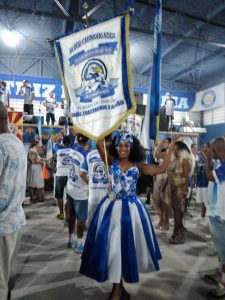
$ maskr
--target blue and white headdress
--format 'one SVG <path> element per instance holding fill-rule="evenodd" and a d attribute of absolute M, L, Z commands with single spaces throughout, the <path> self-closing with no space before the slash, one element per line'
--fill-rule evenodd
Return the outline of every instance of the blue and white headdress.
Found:
<path fill-rule="evenodd" d="M 124 142 L 129 143 L 132 147 L 133 143 L 133 138 L 132 134 L 131 134 L 127 131 L 119 131 L 116 136 L 115 139 L 115 145 L 118 146 L 119 144 Z"/>

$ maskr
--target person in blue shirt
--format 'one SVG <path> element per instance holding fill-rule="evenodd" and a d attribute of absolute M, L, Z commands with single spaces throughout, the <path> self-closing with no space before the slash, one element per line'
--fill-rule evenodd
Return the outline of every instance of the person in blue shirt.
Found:
<path fill-rule="evenodd" d="M 27 152 L 22 142 L 13 134 L 8 133 L 8 120 L 7 109 L 1 101 L 0 103 L 0 299 L 5 300 L 10 299 L 10 291 L 12 287 L 15 268 L 15 262 L 19 247 L 23 229 L 26 224 L 25 214 L 22 205 L 25 199 L 27 167 Z"/>
<path fill-rule="evenodd" d="M 210 230 L 215 247 L 218 254 L 219 260 L 219 274 L 215 283 L 217 284 L 216 289 L 211 291 L 208 295 L 210 299 L 225 299 L 225 197 L 224 199 L 225 191 L 225 138 L 222 136 L 217 138 L 211 142 L 210 151 L 204 152 L 204 156 L 206 165 L 206 169 L 207 177 L 209 181 L 213 182 L 213 185 L 209 201 L 209 216 Z M 215 170 L 213 167 L 213 159 L 219 160 L 220 164 Z"/>

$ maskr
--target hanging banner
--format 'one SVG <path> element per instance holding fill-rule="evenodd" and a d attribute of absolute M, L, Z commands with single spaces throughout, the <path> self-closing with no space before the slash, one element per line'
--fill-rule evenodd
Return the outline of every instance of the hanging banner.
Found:
<path fill-rule="evenodd" d="M 120 16 L 87 28 L 83 30 L 61 38 L 55 41 L 55 50 L 62 76 L 66 97 L 70 98 L 71 104 L 70 110 L 73 123 L 79 131 L 94 139 L 102 138 L 118 127 L 136 108 L 132 85 L 131 76 L 129 37 L 129 33 L 130 15 Z"/>
<path fill-rule="evenodd" d="M 22 140 L 23 130 L 23 113 L 21 112 L 14 112 L 8 111 L 8 124 L 9 132 L 14 134 L 21 140 Z"/>
<path fill-rule="evenodd" d="M 202 111 L 209 110 L 222 106 L 224 106 L 225 102 L 225 84 L 223 83 L 206 90 L 201 91 L 196 93 L 196 99 L 195 104 L 192 108 L 191 111 Z"/>
<path fill-rule="evenodd" d="M 143 119 L 143 116 L 135 114 L 133 114 L 129 116 L 126 121 L 126 130 L 133 134 L 135 136 L 140 140 L 141 136 L 141 131 Z"/>

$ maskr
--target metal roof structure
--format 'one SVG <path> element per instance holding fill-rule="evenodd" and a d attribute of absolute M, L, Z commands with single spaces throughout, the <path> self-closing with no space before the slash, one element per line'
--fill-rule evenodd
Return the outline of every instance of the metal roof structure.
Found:
<path fill-rule="evenodd" d="M 207 88 L 225 81 L 224 71 L 225 67 L 225 0 L 163 0 L 163 22 L 162 26 L 163 36 L 162 69 L 162 88 L 168 90 L 197 91 Z M 60 79 L 59 71 L 54 54 L 47 40 L 76 29 L 85 23 L 85 12 L 83 6 L 84 0 L 0 0 L 0 32 L 4 29 L 15 30 L 19 35 L 20 39 L 17 47 L 11 48 L 5 45 L 2 39 L 0 45 L 0 73 L 43 77 Z M 131 19 L 130 39 L 131 43 L 131 56 L 134 86 L 144 88 L 149 87 L 152 63 L 153 27 L 155 0 L 135 0 L 133 5 L 135 12 Z M 127 1 L 123 0 L 88 0 L 89 23 L 93 22 L 106 17 L 115 15 L 122 11 Z M 63 7 L 67 13 L 63 13 Z"/>

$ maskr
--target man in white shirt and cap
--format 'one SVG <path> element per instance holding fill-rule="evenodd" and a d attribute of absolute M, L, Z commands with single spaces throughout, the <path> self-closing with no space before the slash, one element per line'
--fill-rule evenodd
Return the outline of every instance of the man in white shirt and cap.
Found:
<path fill-rule="evenodd" d="M 165 102 L 166 110 L 166 116 L 168 120 L 168 126 L 169 126 L 168 130 L 172 130 L 173 126 L 174 113 L 176 104 L 175 98 L 174 100 L 172 92 L 170 92 L 166 94 L 166 98 L 167 97 Z"/>

